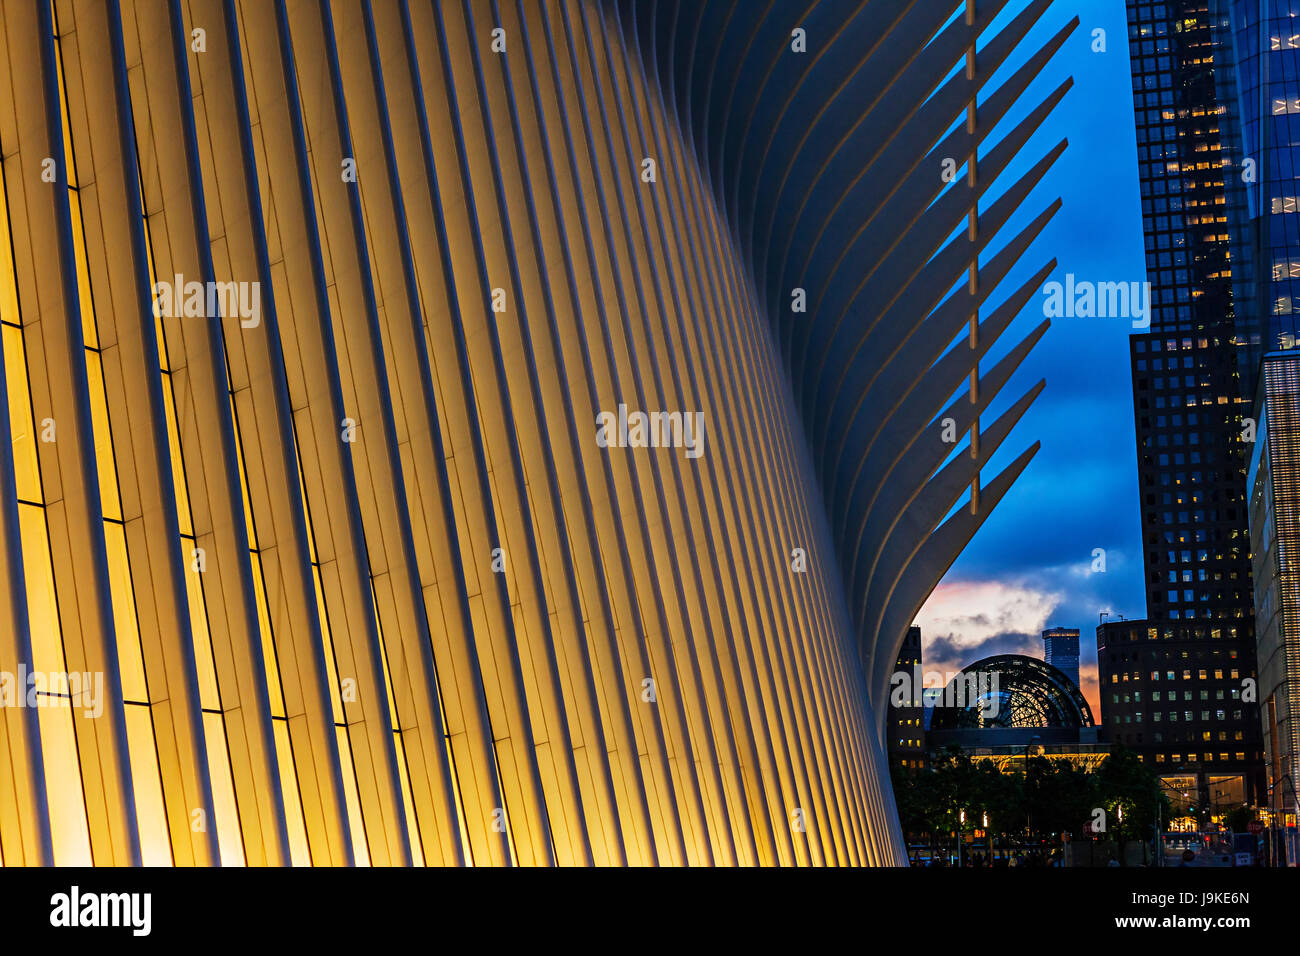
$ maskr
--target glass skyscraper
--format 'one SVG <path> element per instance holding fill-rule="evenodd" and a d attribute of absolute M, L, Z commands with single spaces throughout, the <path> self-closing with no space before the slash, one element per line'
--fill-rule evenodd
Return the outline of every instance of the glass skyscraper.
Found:
<path fill-rule="evenodd" d="M 1243 378 L 1253 402 L 1250 422 L 1254 435 L 1248 475 L 1257 631 L 1259 683 L 1258 689 L 1271 807 L 1283 827 L 1295 827 L 1298 804 L 1295 787 L 1296 760 L 1300 750 L 1300 351 L 1296 351 L 1300 332 L 1300 0 L 1213 0 L 1212 7 L 1218 38 L 1218 87 L 1226 108 L 1224 169 L 1229 178 L 1233 269 L 1239 334 L 1248 347 L 1243 353 Z M 1294 829 L 1287 830 L 1292 861 L 1298 848 Z"/>
<path fill-rule="evenodd" d="M 1047 663 L 1062 671 L 1078 689 L 1080 683 L 1079 664 L 1079 630 L 1074 628 L 1052 628 L 1042 632 L 1044 647 L 1044 658 Z"/>
<path fill-rule="evenodd" d="M 1241 682 L 1255 677 L 1254 617 L 1245 486 L 1246 447 L 1240 436 L 1250 400 L 1242 391 L 1234 315 L 1227 188 L 1222 160 L 1222 108 L 1215 82 L 1215 32 L 1205 0 L 1128 0 L 1129 42 L 1147 273 L 1152 290 L 1151 327 L 1129 337 L 1148 620 L 1105 623 L 1097 630 L 1103 731 L 1111 741 L 1135 749 L 1161 773 L 1196 779 L 1202 804 L 1212 808 L 1223 778 L 1239 778 L 1238 799 L 1263 801 L 1258 712 Z"/>

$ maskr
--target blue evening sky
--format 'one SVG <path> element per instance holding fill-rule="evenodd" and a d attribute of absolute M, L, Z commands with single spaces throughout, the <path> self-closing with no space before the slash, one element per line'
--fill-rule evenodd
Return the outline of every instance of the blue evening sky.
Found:
<path fill-rule="evenodd" d="M 987 414 L 986 424 L 1042 377 L 1048 385 L 983 475 L 986 483 L 1036 439 L 1043 443 L 1038 455 L 953 566 L 920 615 L 927 668 L 956 668 L 997 652 L 1023 652 L 1041 656 L 1040 630 L 1048 625 L 1080 628 L 1084 690 L 1096 710 L 1095 631 L 1100 610 L 1138 618 L 1145 614 L 1132 400 L 1127 341 L 1132 322 L 1119 318 L 1058 318 Z M 1077 15 L 1080 26 L 1023 97 L 1019 108 L 985 141 L 986 150 L 1071 74 L 1075 85 L 992 191 L 991 199 L 1065 137 L 1068 148 L 995 245 L 995 249 L 1059 195 L 1064 206 L 990 301 L 993 306 L 1054 256 L 1059 261 L 1053 279 L 1064 282 L 1066 272 L 1092 282 L 1142 282 L 1145 274 L 1124 0 L 1057 0 L 985 92 L 995 89 L 1022 60 Z M 1015 321 L 992 356 L 993 361 L 1042 322 L 1044 297 L 1038 294 Z M 1027 0 L 1012 0 L 995 30 L 1025 8 Z M 1105 573 L 1091 571 L 1096 548 L 1105 549 Z M 1105 31 L 1105 52 L 1093 52 L 1098 28 Z"/>

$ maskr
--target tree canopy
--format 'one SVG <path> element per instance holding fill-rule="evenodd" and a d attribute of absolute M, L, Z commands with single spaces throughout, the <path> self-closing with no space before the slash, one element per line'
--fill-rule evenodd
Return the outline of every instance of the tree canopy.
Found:
<path fill-rule="evenodd" d="M 928 768 L 893 768 L 894 787 L 902 828 L 909 834 L 928 837 L 984 827 L 985 814 L 991 833 L 1030 838 L 1055 837 L 1067 832 L 1077 839 L 1091 833 L 1104 833 L 1121 841 L 1151 838 L 1157 818 L 1168 821 L 1171 806 L 1156 774 L 1132 752 L 1119 747 L 1095 769 L 1084 769 L 1066 760 L 1035 756 L 999 762 L 975 758 L 952 746 L 932 756 Z M 961 811 L 966 811 L 966 825 L 961 824 Z"/>

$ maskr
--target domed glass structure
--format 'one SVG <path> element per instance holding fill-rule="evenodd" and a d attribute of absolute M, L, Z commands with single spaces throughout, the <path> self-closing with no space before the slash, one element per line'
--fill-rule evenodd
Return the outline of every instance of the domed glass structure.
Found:
<path fill-rule="evenodd" d="M 1073 683 L 1063 672 L 1041 660 L 1019 655 L 996 655 L 971 664 L 956 675 L 943 690 L 942 706 L 935 706 L 930 726 L 931 731 L 1002 728 L 1090 728 L 1094 722 L 1088 703 Z"/>

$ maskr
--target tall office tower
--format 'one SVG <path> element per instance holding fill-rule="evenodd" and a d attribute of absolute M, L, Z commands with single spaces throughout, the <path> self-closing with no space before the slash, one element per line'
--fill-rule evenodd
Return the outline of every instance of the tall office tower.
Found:
<path fill-rule="evenodd" d="M 1079 662 L 1079 644 L 1080 630 L 1073 628 L 1052 628 L 1041 632 L 1044 645 L 1044 660 L 1060 670 L 1070 678 L 1077 689 L 1080 685 Z"/>
<path fill-rule="evenodd" d="M 993 297 L 1057 206 L 1003 232 L 1065 144 L 1013 181 L 1003 174 L 1069 86 L 1022 110 L 1017 101 L 1074 27 L 1064 26 L 1041 51 L 1017 48 L 1050 4 L 1038 0 L 991 32 L 1003 2 L 746 3 L 717 0 L 383 0 L 62 0 L 0 4 L 2 419 L 13 439 L 0 443 L 0 671 L 43 675 L 42 708 L 0 708 L 0 853 L 4 863 L 905 864 L 885 759 L 885 690 L 917 609 L 1035 452 L 1031 446 L 995 476 L 980 475 L 1042 386 L 980 420 L 1043 329 L 1004 350 L 997 341 L 1051 269 Z M 84 695 L 81 674 L 102 680 L 102 696 Z"/>
<path fill-rule="evenodd" d="M 1251 349 L 1243 355 L 1243 375 L 1254 401 L 1255 440 L 1249 470 L 1260 706 L 1271 808 L 1281 814 L 1280 822 L 1295 827 L 1300 810 L 1295 784 L 1300 753 L 1300 580 L 1295 572 L 1300 554 L 1300 352 L 1296 351 L 1300 322 L 1300 82 L 1300 2 L 1296 0 L 1214 0 L 1212 8 L 1220 38 L 1216 76 L 1226 109 L 1225 124 L 1226 168 L 1233 170 L 1229 207 L 1238 320 Z"/>
<path fill-rule="evenodd" d="M 1148 622 L 1133 633 L 1158 635 L 1133 656 L 1114 653 L 1115 641 L 1098 636 L 1108 651 L 1101 661 L 1103 725 L 1112 740 L 1142 740 L 1154 760 L 1168 762 L 1173 756 L 1198 779 L 1204 803 L 1211 802 L 1210 777 L 1244 774 L 1250 799 L 1259 798 L 1262 772 L 1258 734 L 1250 731 L 1240 748 L 1196 747 L 1235 733 L 1219 722 L 1220 707 L 1200 706 L 1181 710 L 1177 728 L 1153 725 L 1161 711 L 1147 706 L 1142 728 L 1123 722 L 1134 715 L 1115 710 L 1117 686 L 1133 676 L 1141 686 L 1123 690 L 1167 697 L 1175 688 L 1157 688 L 1149 675 L 1168 672 L 1164 640 L 1169 635 L 1168 654 L 1189 661 L 1203 656 L 1206 667 L 1173 666 L 1176 675 L 1193 675 L 1175 693 L 1214 697 L 1222 688 L 1199 684 L 1200 676 L 1224 669 L 1208 666 L 1215 655 L 1238 661 L 1241 679 L 1254 678 L 1254 617 L 1245 484 L 1247 445 L 1240 439 L 1250 400 L 1241 391 L 1234 317 L 1225 171 L 1221 156 L 1221 114 L 1215 83 L 1215 33 L 1205 0 L 1129 0 L 1127 7 L 1147 274 L 1151 287 L 1151 327 L 1130 337 Z M 1244 700 L 1242 706 L 1254 722 L 1256 704 Z"/>
<path fill-rule="evenodd" d="M 895 664 L 895 673 L 907 676 L 897 687 L 891 684 L 891 695 L 888 705 L 886 751 L 891 765 L 909 769 L 921 769 L 925 761 L 925 743 L 922 653 L 921 631 L 918 626 L 910 627 Z"/>
<path fill-rule="evenodd" d="M 1130 0 L 1131 53 L 1148 280 L 1151 284 L 1151 329 L 1130 338 L 1149 617 L 1174 620 L 1250 618 L 1252 605 L 1244 491 L 1245 445 L 1240 440 L 1246 397 L 1239 392 L 1226 203 L 1219 139 L 1220 115 L 1213 75 L 1213 36 L 1203 0 Z"/>

